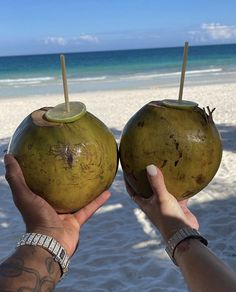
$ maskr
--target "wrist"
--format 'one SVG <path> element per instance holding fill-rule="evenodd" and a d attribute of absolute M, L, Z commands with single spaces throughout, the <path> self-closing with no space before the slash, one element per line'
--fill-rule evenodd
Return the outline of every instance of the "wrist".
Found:
<path fill-rule="evenodd" d="M 44 228 L 40 227 L 34 228 L 28 228 L 27 226 L 26 231 L 26 233 L 32 233 L 43 234 L 47 236 L 51 237 L 57 241 L 65 250 L 67 254 L 71 257 L 73 253 L 66 242 L 63 240 L 64 236 L 64 229 L 62 228 Z"/>
<path fill-rule="evenodd" d="M 16 248 L 16 250 L 15 254 L 18 256 L 19 255 L 24 258 L 25 263 L 31 268 L 35 267 L 38 271 L 40 274 L 44 275 L 49 274 L 57 283 L 60 279 L 61 277 L 61 269 L 59 263 L 56 262 L 53 258 L 52 254 L 46 250 L 38 246 L 30 246 L 26 245 L 24 246 L 20 246 Z"/>
<path fill-rule="evenodd" d="M 26 233 L 22 238 L 17 244 L 17 247 L 22 246 L 36 246 L 45 250 L 49 253 L 50 253 L 53 258 L 54 261 L 58 263 L 61 269 L 61 276 L 63 277 L 68 270 L 69 264 L 70 262 L 69 257 L 64 248 L 60 243 L 50 236 L 44 234 L 34 233 Z"/>
<path fill-rule="evenodd" d="M 175 254 L 176 250 L 179 245 L 182 247 L 181 243 L 186 241 L 188 239 L 193 239 L 197 240 L 205 245 L 209 244 L 208 243 L 206 239 L 195 229 L 189 227 L 185 227 L 180 229 L 168 240 L 166 248 L 166 251 L 169 256 L 174 263 L 174 264 L 178 265 L 176 260 L 175 258 Z M 186 244 L 183 244 L 183 246 L 184 248 Z"/>
<path fill-rule="evenodd" d="M 191 250 L 196 248 L 197 247 L 201 246 L 205 246 L 201 241 L 195 238 L 186 238 L 186 239 L 179 243 L 176 248 L 174 253 L 174 257 L 177 263 L 181 262 L 188 253 L 191 253 Z"/>
<path fill-rule="evenodd" d="M 179 223 L 181 224 L 169 224 L 170 228 L 167 229 L 167 228 L 160 229 L 160 231 L 165 242 L 167 244 L 168 242 L 176 233 L 177 232 L 182 229 L 189 228 L 191 227 L 187 226 L 189 225 L 183 224 Z"/>

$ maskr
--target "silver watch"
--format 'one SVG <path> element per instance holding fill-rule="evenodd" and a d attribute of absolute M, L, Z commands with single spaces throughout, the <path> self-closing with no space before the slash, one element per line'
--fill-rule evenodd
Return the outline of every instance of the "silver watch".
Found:
<path fill-rule="evenodd" d="M 17 247 L 27 245 L 35 246 L 39 246 L 43 248 L 52 254 L 55 261 L 60 265 L 62 272 L 62 276 L 63 278 L 65 274 L 68 270 L 69 264 L 70 262 L 69 257 L 66 252 L 64 248 L 53 238 L 49 236 L 41 234 L 35 233 L 26 233 L 22 238 L 17 244 Z"/>
<path fill-rule="evenodd" d="M 207 246 L 208 242 L 197 230 L 189 227 L 186 227 L 179 230 L 168 240 L 167 245 L 165 250 L 176 266 L 177 264 L 174 258 L 174 253 L 176 248 L 179 243 L 188 238 L 194 238 L 200 240 L 203 244 Z"/>

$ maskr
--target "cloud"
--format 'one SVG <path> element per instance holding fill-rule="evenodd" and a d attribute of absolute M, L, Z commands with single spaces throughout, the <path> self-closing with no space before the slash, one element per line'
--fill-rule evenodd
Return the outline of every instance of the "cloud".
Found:
<path fill-rule="evenodd" d="M 47 45 L 57 45 L 62 46 L 71 45 L 75 45 L 86 43 L 98 43 L 99 41 L 98 37 L 88 34 L 82 33 L 79 36 L 67 38 L 63 37 L 58 37 L 50 36 L 43 39 L 44 44 Z"/>
<path fill-rule="evenodd" d="M 214 23 L 206 24 L 208 23 L 203 23 L 201 27 L 201 28 L 204 32 L 208 34 L 208 36 L 212 38 L 214 40 L 226 40 L 236 38 L 236 26 L 232 26 L 222 25 L 219 23 Z"/>
<path fill-rule="evenodd" d="M 84 33 L 80 35 L 79 38 L 80 40 L 88 42 L 93 42 L 97 43 L 99 41 L 98 37 L 90 35 L 91 34 L 86 34 Z"/>
<path fill-rule="evenodd" d="M 52 44 L 63 46 L 65 46 L 67 44 L 67 40 L 65 38 L 61 37 L 47 37 L 44 39 L 44 43 L 47 45 Z"/>
<path fill-rule="evenodd" d="M 189 34 L 194 40 L 199 41 L 204 41 L 202 42 L 209 41 L 223 41 L 228 40 L 235 41 L 236 39 L 236 26 L 232 25 L 232 26 L 223 25 L 219 23 L 203 23 L 200 28 L 199 30 L 194 31 L 190 31 Z"/>

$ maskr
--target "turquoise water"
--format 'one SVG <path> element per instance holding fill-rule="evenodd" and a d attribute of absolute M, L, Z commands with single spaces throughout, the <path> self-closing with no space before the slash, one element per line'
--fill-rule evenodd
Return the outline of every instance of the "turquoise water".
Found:
<path fill-rule="evenodd" d="M 152 86 L 174 86 L 179 84 L 182 61 L 183 47 L 175 48 L 144 49 L 136 50 L 112 51 L 100 52 L 78 53 L 71 53 L 65 54 L 66 59 L 68 82 L 70 92 L 80 92 L 96 90 L 118 89 L 144 88 Z M 11 57 L 0 57 L 0 97 L 53 93 L 62 93 L 62 87 L 60 61 L 59 54 L 52 54 L 48 55 L 17 56 Z M 226 45 L 202 46 L 189 47 L 186 77 L 186 85 L 207 83 L 232 82 L 236 81 L 236 44 Z"/>

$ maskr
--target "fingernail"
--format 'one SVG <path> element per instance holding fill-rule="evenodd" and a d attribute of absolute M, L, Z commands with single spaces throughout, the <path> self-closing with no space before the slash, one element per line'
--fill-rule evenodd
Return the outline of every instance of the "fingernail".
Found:
<path fill-rule="evenodd" d="M 153 165 L 148 165 L 146 168 L 148 175 L 152 176 L 156 176 L 157 175 L 157 171 L 156 166 L 152 164 Z"/>

